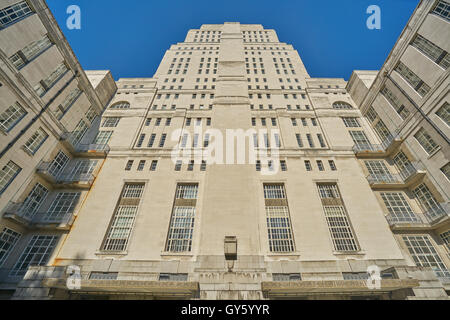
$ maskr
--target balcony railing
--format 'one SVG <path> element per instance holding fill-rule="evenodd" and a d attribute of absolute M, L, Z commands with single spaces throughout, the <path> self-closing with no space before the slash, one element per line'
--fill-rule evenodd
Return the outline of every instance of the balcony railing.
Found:
<path fill-rule="evenodd" d="M 367 176 L 367 180 L 372 187 L 378 187 L 376 186 L 385 187 L 408 187 L 418 182 L 425 174 L 424 166 L 419 162 L 413 162 L 405 167 L 399 174 L 384 173 L 376 174 L 371 174 Z"/>
<path fill-rule="evenodd" d="M 441 203 L 436 206 L 429 209 L 424 212 L 424 215 L 430 223 L 436 223 L 441 221 L 450 216 L 450 203 Z"/>
<path fill-rule="evenodd" d="M 29 227 L 33 227 L 37 225 L 59 225 L 59 227 L 64 228 L 70 226 L 72 222 L 74 217 L 73 212 L 69 212 L 62 214 L 53 214 L 46 211 L 38 211 L 36 212 L 22 203 L 18 203 L 10 202 L 4 211 L 4 217 L 7 218 L 12 219 Z"/>
<path fill-rule="evenodd" d="M 84 185 L 91 186 L 95 178 L 93 174 L 91 173 L 83 173 L 81 174 L 67 174 L 59 175 L 57 179 L 57 184 L 67 185 L 67 184 L 75 186 L 82 186 Z"/>
<path fill-rule="evenodd" d="M 393 226 L 399 224 L 424 224 L 425 222 L 423 218 L 420 215 L 413 213 L 410 212 L 404 215 L 400 215 L 390 214 L 386 216 L 387 222 L 388 220 L 389 225 Z"/>
<path fill-rule="evenodd" d="M 403 183 L 402 177 L 398 174 L 389 174 L 385 173 L 387 174 L 371 174 L 367 176 L 367 179 L 370 184 L 399 184 Z"/>
<path fill-rule="evenodd" d="M 387 152 L 388 149 L 392 146 L 395 141 L 400 141 L 401 139 L 400 135 L 397 133 L 392 133 L 380 144 L 362 143 L 356 144 L 354 145 L 353 150 L 355 154 L 366 153 L 374 153 L 378 154 Z"/>
<path fill-rule="evenodd" d="M 400 173 L 400 177 L 401 177 L 403 181 L 405 181 L 422 171 L 426 170 L 421 162 L 413 162 L 405 166 L 405 167 Z"/>
<path fill-rule="evenodd" d="M 108 144 L 79 144 L 79 138 L 75 137 L 74 133 L 66 132 L 61 135 L 61 139 L 66 145 L 71 152 L 77 154 L 77 156 L 85 154 L 91 156 L 105 156 L 109 153 L 110 149 Z"/>
<path fill-rule="evenodd" d="M 422 214 L 418 214 L 410 212 L 403 214 L 390 214 L 386 216 L 386 218 L 390 226 L 402 226 L 411 225 L 412 227 L 420 225 L 427 227 L 432 227 L 439 223 L 443 222 L 446 218 L 450 217 L 450 207 L 449 203 L 443 203 L 427 211 Z"/>

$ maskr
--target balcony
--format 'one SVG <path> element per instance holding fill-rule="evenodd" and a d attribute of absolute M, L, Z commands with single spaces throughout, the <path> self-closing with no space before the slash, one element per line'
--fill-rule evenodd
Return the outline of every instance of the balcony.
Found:
<path fill-rule="evenodd" d="M 450 283 L 450 270 L 433 270 L 436 276 L 442 284 L 447 285 L 449 285 Z"/>
<path fill-rule="evenodd" d="M 88 189 L 91 187 L 95 177 L 92 173 L 72 174 L 59 174 L 53 171 L 51 162 L 42 162 L 37 168 L 36 173 L 50 183 L 56 188 L 65 188 Z"/>
<path fill-rule="evenodd" d="M 52 166 L 52 162 L 41 162 L 38 166 L 36 170 L 37 175 L 38 174 L 48 182 L 53 184 L 57 182 L 57 176 L 53 170 Z"/>
<path fill-rule="evenodd" d="M 390 214 L 386 216 L 386 218 L 392 230 L 422 230 L 426 229 L 430 230 L 435 229 L 441 226 L 449 221 L 450 213 L 450 207 L 449 203 L 443 203 L 427 211 L 422 214 L 418 214 L 410 212 L 402 216 Z"/>
<path fill-rule="evenodd" d="M 97 157 L 102 158 L 106 157 L 110 150 L 109 144 L 80 144 L 75 141 L 79 140 L 75 138 L 73 133 L 64 133 L 61 137 L 61 141 L 66 148 L 71 152 L 74 157 L 90 157 L 88 158 Z"/>
<path fill-rule="evenodd" d="M 93 183 L 95 178 L 93 174 L 91 173 L 84 173 L 80 174 L 67 174 L 59 175 L 57 179 L 57 183 L 54 186 L 57 188 L 66 188 L 73 189 L 71 188 L 80 189 L 90 189 Z"/>
<path fill-rule="evenodd" d="M 424 215 L 429 222 L 434 225 L 439 225 L 439 226 L 449 221 L 450 213 L 450 203 L 446 202 L 448 203 L 441 203 L 434 207 L 429 209 L 424 212 Z"/>
<path fill-rule="evenodd" d="M 45 229 L 55 230 L 68 231 L 72 225 L 75 218 L 72 212 L 61 215 L 55 214 L 50 214 L 46 211 L 40 212 L 33 212 L 33 210 L 23 205 L 23 203 L 18 203 L 10 202 L 4 211 L 3 218 L 11 220 L 24 226 L 31 229 L 36 229 L 40 230 Z"/>
<path fill-rule="evenodd" d="M 388 156 L 401 144 L 402 140 L 398 133 L 390 134 L 384 142 L 380 144 L 372 144 L 368 143 L 366 144 L 362 143 L 354 145 L 353 151 L 357 157 L 384 157 Z"/>
<path fill-rule="evenodd" d="M 426 172 L 422 164 L 418 162 L 413 162 L 407 166 L 398 174 L 383 173 L 377 174 L 371 174 L 366 177 L 372 189 L 399 189 L 408 188 L 413 185 L 417 184 L 426 174 Z"/>

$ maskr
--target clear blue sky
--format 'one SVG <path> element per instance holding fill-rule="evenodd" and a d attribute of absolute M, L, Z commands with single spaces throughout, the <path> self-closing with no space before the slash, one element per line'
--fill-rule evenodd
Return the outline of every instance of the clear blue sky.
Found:
<path fill-rule="evenodd" d="M 201 24 L 211 24 L 227 22 L 235 22 L 261 24 L 266 28 L 275 29 L 281 41 L 291 44 L 298 50 L 311 77 L 342 77 L 348 79 L 354 69 L 376 70 L 381 67 L 420 0 L 166 0 L 47 0 L 49 6 L 82 65 L 86 69 L 110 69 L 114 78 L 127 77 L 152 77 L 165 52 L 172 44 L 184 41 L 188 29 L 199 28 Z M 70 4 L 77 4 L 81 9 L 81 30 L 69 30 L 66 26 L 67 15 L 66 10 Z M 369 16 L 366 12 L 368 5 L 378 5 L 381 9 L 381 30 L 369 30 L 366 26 L 366 21 Z"/>

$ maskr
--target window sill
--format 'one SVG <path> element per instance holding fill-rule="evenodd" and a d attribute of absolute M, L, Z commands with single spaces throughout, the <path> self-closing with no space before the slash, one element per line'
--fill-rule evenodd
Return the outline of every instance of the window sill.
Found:
<path fill-rule="evenodd" d="M 350 251 L 346 252 L 342 251 L 333 251 L 333 254 L 339 256 L 362 256 L 366 255 L 366 252 L 361 250 L 359 251 Z"/>
<path fill-rule="evenodd" d="M 109 252 L 105 251 L 96 251 L 94 254 L 98 256 L 125 256 L 129 253 L 126 251 L 113 251 Z"/>
<path fill-rule="evenodd" d="M 440 151 L 441 151 L 441 146 L 439 146 L 438 149 L 435 150 L 435 151 L 428 155 L 427 159 L 431 159 L 433 157 Z"/>
<path fill-rule="evenodd" d="M 161 252 L 161 257 L 169 258 L 172 257 L 192 257 L 195 255 L 190 252 L 182 252 L 178 253 L 174 252 Z"/>

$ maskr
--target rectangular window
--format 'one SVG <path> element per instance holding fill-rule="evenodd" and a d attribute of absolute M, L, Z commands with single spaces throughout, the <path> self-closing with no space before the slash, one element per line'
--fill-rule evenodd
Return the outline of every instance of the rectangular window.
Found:
<path fill-rule="evenodd" d="M 17 101 L 16 103 L 8 107 L 4 112 L 0 114 L 0 130 L 1 130 L 6 133 L 12 130 L 16 124 L 17 124 L 24 118 L 27 113 Z"/>
<path fill-rule="evenodd" d="M 149 148 L 153 147 L 154 142 L 156 138 L 156 134 L 152 134 L 150 138 L 148 143 L 148 147 L 151 147 Z"/>
<path fill-rule="evenodd" d="M 157 160 L 153 160 L 150 167 L 150 171 L 156 171 L 158 162 Z"/>
<path fill-rule="evenodd" d="M 200 171 L 206 171 L 206 168 L 207 164 L 205 160 L 202 160 L 200 168 Z"/>
<path fill-rule="evenodd" d="M 319 171 L 324 171 L 324 166 L 322 161 L 320 160 L 315 161 L 317 162 L 317 164 Z"/>
<path fill-rule="evenodd" d="M 349 131 L 350 135 L 351 135 L 352 139 L 356 146 L 366 148 L 370 146 L 372 146 L 371 145 L 367 137 L 363 131 Z"/>
<path fill-rule="evenodd" d="M 298 147 L 303 148 L 303 143 L 301 137 L 301 135 L 300 134 L 296 134 L 296 138 L 298 145 Z"/>
<path fill-rule="evenodd" d="M 333 171 L 336 171 L 337 169 L 337 168 L 334 161 L 332 160 L 327 161 L 329 162 L 330 169 Z"/>
<path fill-rule="evenodd" d="M 358 118 L 354 117 L 343 117 L 342 119 L 346 127 L 361 127 L 360 122 L 359 124 Z"/>
<path fill-rule="evenodd" d="M 196 210 L 196 206 L 198 191 L 198 184 L 178 184 L 172 212 L 166 246 L 166 251 L 173 252 L 187 252 L 191 251 L 194 228 L 194 221 Z M 188 204 L 185 200 L 187 199 L 191 200 Z"/>
<path fill-rule="evenodd" d="M 133 160 L 129 160 L 126 165 L 125 169 L 126 171 L 130 171 L 132 167 L 134 162 Z"/>
<path fill-rule="evenodd" d="M 371 123 L 373 123 L 378 116 L 377 112 L 374 109 L 372 105 L 368 110 L 365 116 L 368 118 Z"/>
<path fill-rule="evenodd" d="M 427 153 L 431 155 L 432 154 L 440 147 L 422 127 L 414 136 L 419 143 Z"/>
<path fill-rule="evenodd" d="M 424 96 L 429 92 L 430 88 L 427 84 L 423 81 L 411 70 L 404 64 L 400 62 L 395 69 L 404 79 L 407 82 L 413 87 L 415 91 L 417 91 L 420 96 Z"/>
<path fill-rule="evenodd" d="M 24 149 L 31 154 L 34 155 L 42 145 L 48 137 L 48 134 L 41 128 L 39 128 L 29 139 L 24 145 Z"/>
<path fill-rule="evenodd" d="M 69 70 L 66 65 L 65 63 L 60 63 L 52 72 L 52 73 L 38 83 L 34 88 L 35 92 L 41 97 L 65 74 Z"/>
<path fill-rule="evenodd" d="M 82 93 L 82 91 L 78 88 L 76 88 L 70 92 L 66 97 L 64 101 L 59 105 L 54 113 L 54 114 L 58 120 L 61 120 L 62 118 L 67 112 L 74 103 L 79 97 Z"/>
<path fill-rule="evenodd" d="M 256 171 L 261 171 L 261 162 L 262 161 L 258 160 L 256 162 Z"/>
<path fill-rule="evenodd" d="M 417 219 L 409 204 L 405 198 L 402 192 L 382 192 L 381 196 L 388 211 L 390 215 L 390 219 L 396 222 L 412 222 L 417 221 Z"/>
<path fill-rule="evenodd" d="M 2 194 L 10 184 L 21 171 L 23 169 L 14 163 L 15 162 L 10 161 L 1 169 L 0 174 L 0 194 Z"/>
<path fill-rule="evenodd" d="M 449 103 L 445 103 L 436 113 L 449 127 L 450 125 L 450 105 Z"/>
<path fill-rule="evenodd" d="M 317 137 L 319 141 L 321 147 L 324 148 L 326 147 L 325 141 L 324 140 L 322 134 L 317 134 Z"/>
<path fill-rule="evenodd" d="M 344 252 L 355 251 L 359 250 L 348 216 L 341 198 L 336 184 L 318 184 L 318 189 L 327 222 L 334 247 L 335 250 Z"/>
<path fill-rule="evenodd" d="M 10 277 L 19 276 L 24 276 L 29 266 L 42 266 L 48 263 L 48 261 L 52 253 L 58 242 L 59 236 L 53 235 L 34 235 L 28 243 L 27 247 L 25 248 L 20 257 L 14 266 L 9 275 Z"/>
<path fill-rule="evenodd" d="M 305 163 L 305 167 L 307 171 L 312 171 L 312 169 L 311 162 L 309 160 L 305 160 L 304 163 Z"/>
<path fill-rule="evenodd" d="M 166 139 L 167 134 L 162 134 L 161 139 L 159 145 L 160 148 L 164 147 Z"/>
<path fill-rule="evenodd" d="M 376 124 L 374 127 L 375 130 L 378 135 L 382 141 L 386 141 L 391 135 L 391 133 L 382 120 L 380 119 Z"/>
<path fill-rule="evenodd" d="M 450 22 L 450 3 L 444 0 L 440 0 L 437 4 L 435 8 L 433 9 L 432 13 L 441 17 L 446 20 Z"/>
<path fill-rule="evenodd" d="M 76 207 L 79 202 L 81 194 L 80 192 L 59 192 L 56 196 L 46 213 L 43 220 L 49 222 L 58 222 L 62 219 L 67 217 L 73 215 Z"/>
<path fill-rule="evenodd" d="M 394 109 L 401 117 L 402 119 L 406 119 L 409 115 L 410 113 L 408 109 L 402 104 L 398 98 L 390 89 L 385 86 L 384 86 L 380 92 L 381 92 L 383 96 L 387 99 L 390 104 Z M 374 118 L 373 120 L 370 120 L 373 122 Z"/>
<path fill-rule="evenodd" d="M 264 184 L 264 194 L 267 226 L 269 245 L 269 250 L 272 252 L 293 252 L 295 249 L 289 211 L 285 190 L 283 184 Z"/>
<path fill-rule="evenodd" d="M 146 136 L 145 134 L 141 134 L 137 143 L 136 147 L 138 148 L 142 147 L 142 145 Z"/>
<path fill-rule="evenodd" d="M 370 177 L 378 181 L 395 181 L 389 170 L 386 166 L 383 160 L 370 160 L 364 162 L 367 169 L 369 173 Z"/>
<path fill-rule="evenodd" d="M 274 138 L 276 147 L 279 148 L 281 147 L 281 143 L 279 134 L 278 133 L 274 133 Z"/>
<path fill-rule="evenodd" d="M 145 166 L 146 161 L 145 160 L 141 160 L 139 163 L 137 170 L 138 171 L 143 171 L 143 170 Z"/>
<path fill-rule="evenodd" d="M 193 171 L 194 167 L 194 160 L 190 160 L 190 162 L 189 162 L 187 170 L 189 171 Z"/>
<path fill-rule="evenodd" d="M 21 234 L 10 229 L 5 227 L 0 234 L 0 268 L 6 260 L 9 255 L 12 251 L 19 240 L 21 236 Z"/>
<path fill-rule="evenodd" d="M 113 216 L 102 246 L 102 250 L 107 251 L 122 251 L 126 250 L 132 230 L 142 194 L 145 184 L 127 183 L 124 187 L 116 209 Z"/>
<path fill-rule="evenodd" d="M 94 119 L 98 116 L 97 113 L 92 106 L 90 107 L 89 108 L 85 114 L 86 117 L 90 123 L 92 123 Z"/>
<path fill-rule="evenodd" d="M 444 69 L 447 69 L 450 65 L 450 56 L 447 52 L 436 45 L 430 41 L 426 39 L 419 34 L 418 33 L 411 44 L 412 45 L 433 61 Z"/>
<path fill-rule="evenodd" d="M 117 127 L 118 123 L 119 123 L 120 119 L 119 117 L 107 117 L 109 118 L 105 118 L 102 124 L 102 127 Z"/>
<path fill-rule="evenodd" d="M 403 240 L 410 254 L 417 266 L 430 267 L 439 276 L 446 277 L 450 277 L 450 273 L 447 269 L 441 258 L 432 244 L 428 235 L 413 235 L 409 236 L 402 236 Z"/>
<path fill-rule="evenodd" d="M 36 183 L 35 185 L 26 198 L 23 203 L 20 209 L 21 214 L 23 218 L 30 219 L 34 216 L 47 196 L 49 190 L 40 184 L 41 183 Z"/>
<path fill-rule="evenodd" d="M 181 171 L 182 163 L 182 161 L 181 160 L 177 160 L 175 166 L 175 171 Z"/>
<path fill-rule="evenodd" d="M 280 160 L 280 166 L 282 171 L 287 171 L 287 165 L 285 160 Z"/>
<path fill-rule="evenodd" d="M 306 134 L 309 145 L 311 148 L 314 148 L 314 144 L 311 134 Z"/>
<path fill-rule="evenodd" d="M 23 18 L 33 13 L 31 9 L 28 5 L 26 1 L 22 1 L 7 7 L 0 10 L 0 29 L 4 28 L 8 25 L 13 23 L 18 20 Z"/>
<path fill-rule="evenodd" d="M 113 131 L 100 131 L 94 140 L 94 144 L 101 145 L 107 145 L 112 135 Z"/>
<path fill-rule="evenodd" d="M 48 169 L 48 171 L 52 176 L 57 177 L 62 171 L 70 160 L 68 156 L 62 151 L 59 151 L 58 153 L 51 163 Z"/>
<path fill-rule="evenodd" d="M 394 162 L 397 167 L 398 167 L 399 171 L 403 171 L 405 169 L 409 168 L 412 164 L 410 160 L 408 158 L 404 153 L 403 151 L 398 152 L 393 159 Z"/>
<path fill-rule="evenodd" d="M 437 201 L 427 186 L 423 183 L 413 190 L 413 192 L 421 205 L 422 209 L 427 212 L 430 212 L 431 214 L 435 211 L 439 211 L 440 207 L 439 203 Z"/>

